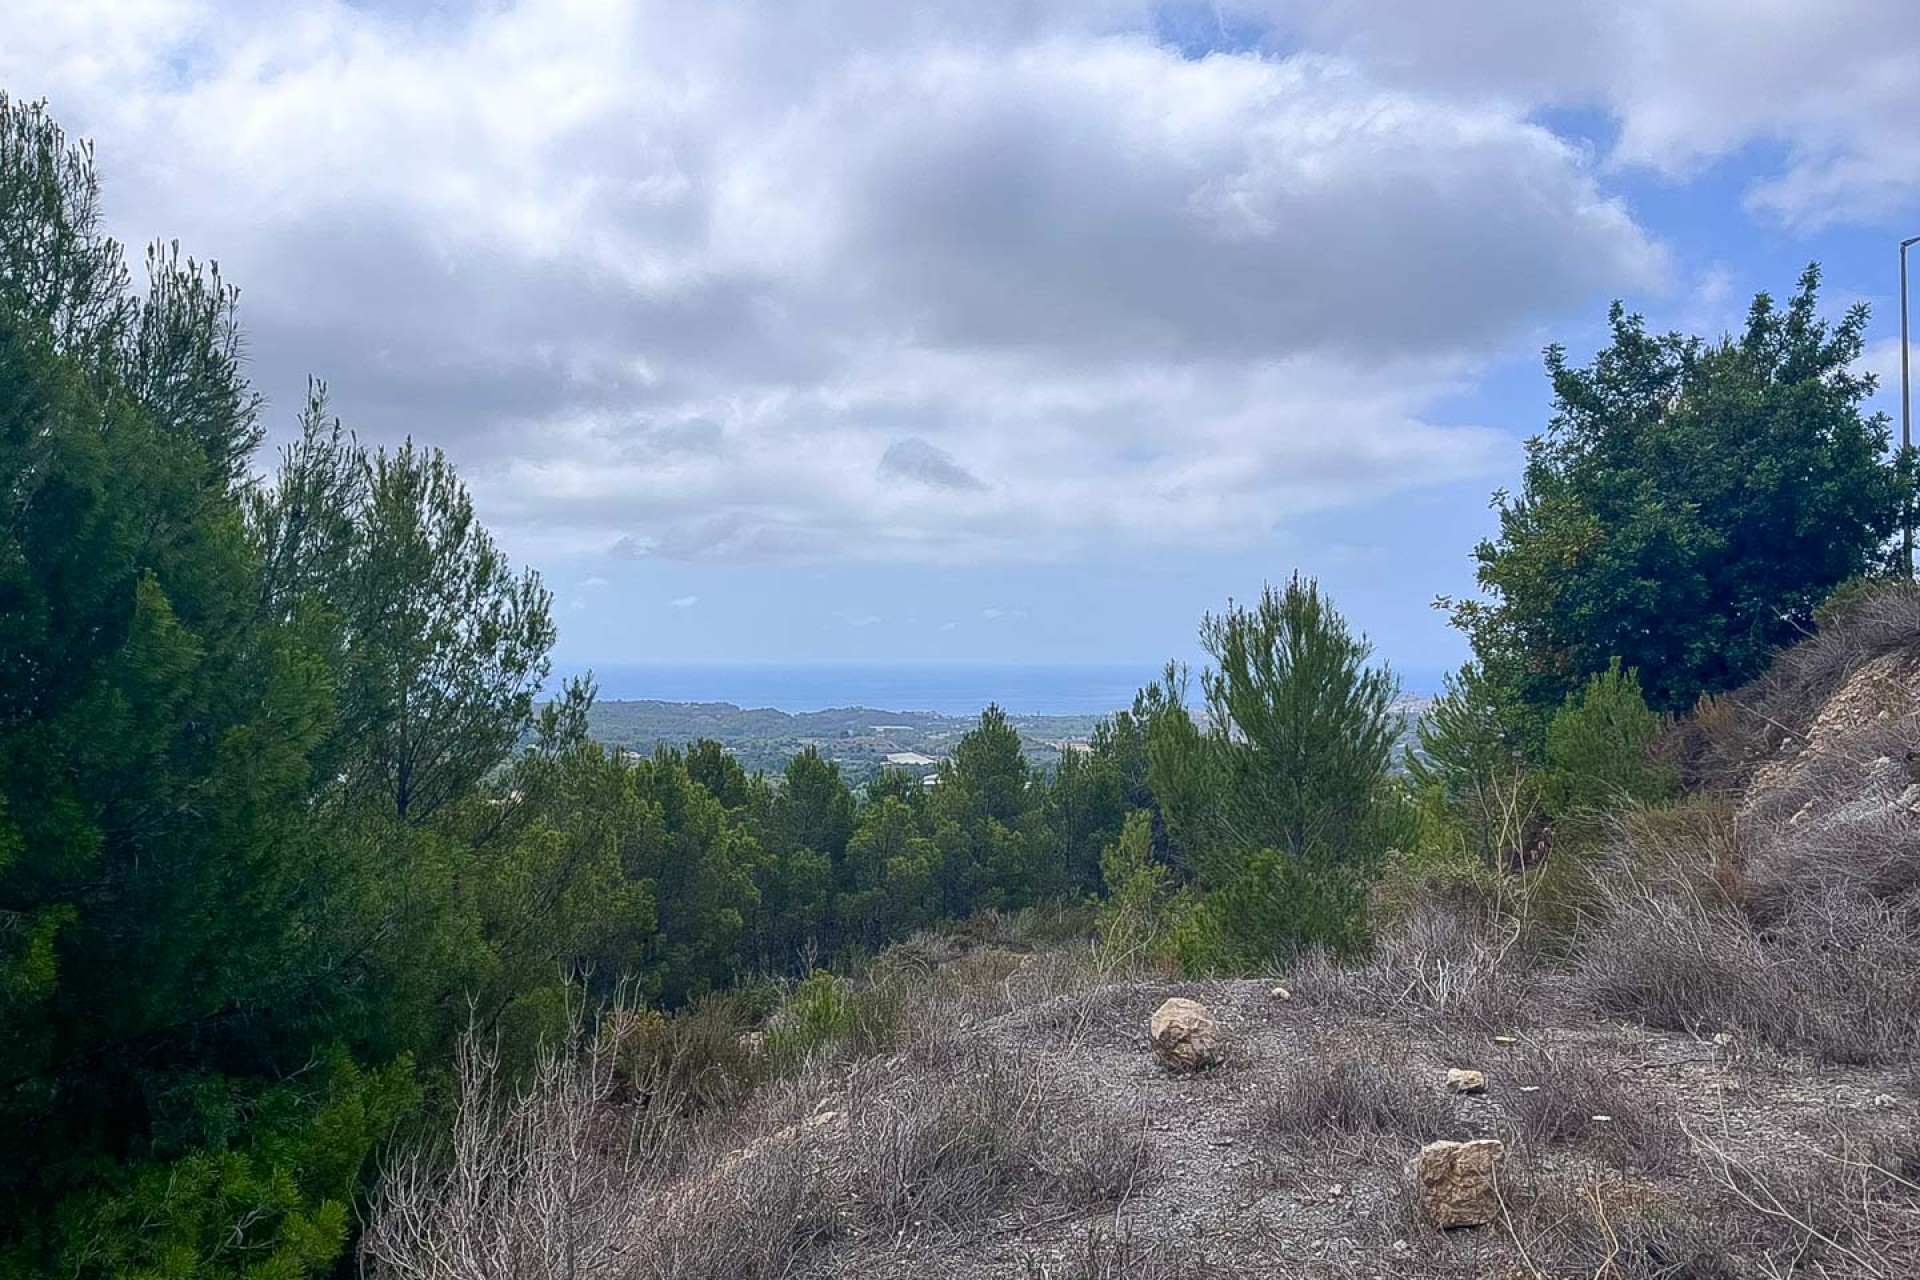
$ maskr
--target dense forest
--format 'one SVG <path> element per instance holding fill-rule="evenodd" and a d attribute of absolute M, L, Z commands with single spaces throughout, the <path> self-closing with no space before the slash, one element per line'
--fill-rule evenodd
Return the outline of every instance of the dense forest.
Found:
<path fill-rule="evenodd" d="M 1585 368 L 1548 353 L 1557 408 L 1478 560 L 1482 596 L 1450 605 L 1476 651 L 1402 756 L 1396 682 L 1311 578 L 1295 575 L 1201 623 L 1206 670 L 1174 667 L 1048 773 L 1031 767 L 1005 714 L 988 707 L 940 767 L 938 785 L 885 771 L 857 789 L 814 750 L 752 774 L 713 741 L 628 759 L 590 738 L 591 683 L 549 691 L 552 601 L 536 574 L 506 562 L 446 458 L 426 441 L 370 448 L 333 417 L 318 381 L 277 459 L 262 457 L 267 412 L 247 381 L 235 288 L 212 266 L 155 246 L 138 287 L 120 245 L 104 235 L 92 157 L 37 106 L 0 98 L 0 459 L 9 516 L 0 536 L 0 1275 L 304 1278 L 344 1269 L 381 1146 L 443 1123 L 455 1043 L 471 1027 L 524 1047 L 564 1029 L 575 1002 L 636 998 L 663 1009 L 844 964 L 938 920 L 1090 899 L 1103 940 L 1192 973 L 1280 966 L 1309 950 L 1364 951 L 1381 885 L 1413 865 L 1488 874 L 1572 844 L 1596 803 L 1670 790 L 1675 767 L 1646 754 L 1663 716 L 1752 678 L 1838 588 L 1892 570 L 1885 549 L 1907 503 L 1908 474 L 1856 368 L 1866 312 L 1821 320 L 1812 268 L 1784 307 L 1758 297 L 1742 334 L 1719 340 L 1656 334 L 1616 307 L 1609 345 Z"/>

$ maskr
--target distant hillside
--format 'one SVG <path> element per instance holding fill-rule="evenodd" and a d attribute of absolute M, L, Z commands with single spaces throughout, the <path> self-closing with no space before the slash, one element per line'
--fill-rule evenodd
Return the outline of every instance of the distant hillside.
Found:
<path fill-rule="evenodd" d="M 703 738 L 724 744 L 749 771 L 780 772 L 794 753 L 812 744 L 828 759 L 838 762 L 850 782 L 861 783 L 888 763 L 888 756 L 922 756 L 936 762 L 944 758 L 961 735 L 976 725 L 976 717 L 855 707 L 793 713 L 771 708 L 744 708 L 728 702 L 676 702 L 647 699 L 597 702 L 591 717 L 591 734 L 603 743 L 648 755 L 661 745 L 679 748 Z M 1064 744 L 1084 744 L 1104 715 L 1016 715 L 1007 717 L 1021 735 L 1027 760 L 1047 770 L 1057 766 Z M 1430 700 L 1409 696 L 1401 701 L 1409 733 Z M 911 759 L 894 760 L 896 766 L 931 774 L 934 765 Z"/>
<path fill-rule="evenodd" d="M 976 718 L 856 707 L 797 713 L 768 708 L 745 709 L 727 702 L 682 703 L 653 700 L 623 700 L 597 703 L 590 722 L 593 735 L 603 743 L 649 754 L 660 744 L 679 748 L 704 737 L 722 743 L 750 770 L 778 772 L 795 752 L 810 744 L 839 764 L 851 781 L 863 781 L 886 764 L 889 755 L 943 759 L 956 740 L 976 723 Z M 1091 715 L 1008 715 L 1021 736 L 1028 760 L 1047 769 L 1058 764 L 1063 743 L 1084 743 L 1102 717 Z M 923 773 L 932 772 L 932 766 L 910 760 L 895 762 Z"/>

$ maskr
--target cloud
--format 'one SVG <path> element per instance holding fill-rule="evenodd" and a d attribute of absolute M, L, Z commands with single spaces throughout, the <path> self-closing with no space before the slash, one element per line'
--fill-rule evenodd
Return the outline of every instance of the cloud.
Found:
<path fill-rule="evenodd" d="M 0 79 L 98 139 L 114 222 L 133 239 L 176 234 L 242 284 L 253 367 L 284 431 L 307 372 L 325 374 L 350 425 L 376 440 L 412 433 L 447 448 L 511 551 L 710 563 L 861 559 L 950 563 L 1121 554 L 1137 544 L 1256 547 L 1300 515 L 1508 468 L 1516 451 L 1508 434 L 1432 413 L 1486 364 L 1596 294 L 1661 287 L 1671 274 L 1663 248 L 1604 187 L 1593 157 L 1536 122 L 1527 96 L 1491 94 L 1328 40 L 1288 55 L 1252 50 L 1195 58 L 1162 44 L 1136 4 L 968 4 L 690 7 L 661 0 L 509 0 L 483 7 L 378 7 L 319 0 L 258 13 L 198 0 L 138 0 L 124 7 L 22 0 L 0 17 Z"/>
<path fill-rule="evenodd" d="M 1839 0 L 1754 4 L 1744 0 L 1567 0 L 1545 5 L 1529 0 L 1380 0 L 1363 6 L 1326 0 L 1281 5 L 1256 1 L 1250 6 L 1317 45 L 1362 60 L 1390 81 L 1422 92 L 1471 88 L 1542 106 L 1599 107 L 1618 131 L 1606 157 L 1614 165 L 1644 166 L 1677 179 L 1757 146 L 1768 171 L 1748 187 L 1749 205 L 1772 218 L 1804 231 L 1837 222 L 1866 222 L 1920 210 L 1920 31 L 1908 6 L 1883 0 Z"/>
<path fill-rule="evenodd" d="M 601 589 L 611 584 L 607 578 L 596 575 L 582 579 L 578 585 L 583 589 Z"/>
<path fill-rule="evenodd" d="M 873 626 L 881 623 L 885 619 L 880 615 L 866 612 L 850 611 L 836 611 L 834 616 L 841 620 L 851 627 L 862 628 Z"/>
<path fill-rule="evenodd" d="M 675 598 L 670 601 L 671 607 L 682 610 L 691 608 L 699 602 L 700 597 L 696 595 L 688 595 Z"/>
<path fill-rule="evenodd" d="M 890 444 L 879 462 L 880 474 L 914 481 L 930 487 L 953 490 L 980 490 L 986 487 L 981 480 L 961 466 L 950 453 L 918 438 L 907 438 Z"/>

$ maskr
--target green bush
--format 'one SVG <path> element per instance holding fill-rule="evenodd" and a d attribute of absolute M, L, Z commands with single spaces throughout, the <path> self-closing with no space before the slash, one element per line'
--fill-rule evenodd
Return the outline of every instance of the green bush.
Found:
<path fill-rule="evenodd" d="M 1411 847 L 1420 854 L 1443 863 L 1462 863 L 1493 871 L 1521 866 L 1544 821 L 1538 780 L 1526 757 L 1523 728 L 1515 724 L 1498 688 L 1480 664 L 1470 663 L 1446 678 L 1443 691 L 1422 716 L 1404 760 L 1416 800 L 1418 834 Z"/>
<path fill-rule="evenodd" d="M 1389 669 L 1371 665 L 1371 645 L 1354 632 L 1313 581 L 1296 575 L 1282 589 L 1268 588 L 1254 607 L 1234 606 L 1203 621 L 1202 644 L 1219 665 L 1202 673 L 1207 728 L 1204 733 L 1181 705 L 1179 670 L 1171 668 L 1148 741 L 1149 778 L 1173 837 L 1193 871 L 1203 903 L 1179 929 L 1176 950 L 1185 966 L 1206 970 L 1265 965 L 1312 946 L 1349 950 L 1364 937 L 1367 889 L 1383 856 L 1414 838 L 1417 814 L 1392 774 L 1394 747 L 1404 722 L 1394 705 L 1400 687 Z"/>
<path fill-rule="evenodd" d="M 1367 937 L 1367 908 L 1373 877 L 1355 868 L 1317 866 L 1277 850 L 1263 849 L 1248 854 L 1238 877 L 1208 893 L 1174 931 L 1174 952 L 1183 971 L 1192 974 L 1247 972 L 1288 964 L 1311 949 L 1350 955 L 1363 947 Z"/>
<path fill-rule="evenodd" d="M 767 1059 L 775 1070 L 791 1070 L 817 1050 L 831 1048 L 857 1057 L 877 1052 L 893 1042 L 903 1021 L 903 996 L 896 983 L 879 982 L 856 988 L 846 980 L 824 970 L 817 970 L 793 989 L 779 1013 L 775 1014 L 766 1031 L 764 1043 Z"/>
<path fill-rule="evenodd" d="M 1170 954 L 1170 937 L 1192 909 L 1192 897 L 1177 887 L 1173 871 L 1154 857 L 1152 847 L 1152 815 L 1141 810 L 1127 816 L 1119 839 L 1101 854 L 1100 869 L 1107 896 L 1095 913 L 1102 957 L 1108 964 L 1127 965 L 1159 961 Z"/>
<path fill-rule="evenodd" d="M 1562 824 L 1579 824 L 1608 812 L 1648 805 L 1672 798 L 1678 787 L 1673 769 L 1652 759 L 1650 751 L 1664 724 L 1661 717 L 1646 706 L 1636 672 L 1623 669 L 1616 658 L 1605 671 L 1591 677 L 1579 693 L 1571 697 L 1549 723 L 1546 736 L 1546 765 L 1541 782 L 1548 810 Z"/>

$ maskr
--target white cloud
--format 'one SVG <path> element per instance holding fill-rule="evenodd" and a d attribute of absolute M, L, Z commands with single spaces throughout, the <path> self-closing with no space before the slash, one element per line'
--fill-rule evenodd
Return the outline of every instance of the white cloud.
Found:
<path fill-rule="evenodd" d="M 686 595 L 670 600 L 671 607 L 684 610 L 694 607 L 699 601 L 700 597 L 696 595 Z"/>
<path fill-rule="evenodd" d="M 256 371 L 285 412 L 309 370 L 327 375 L 350 423 L 378 439 L 411 432 L 447 447 L 513 550 L 702 561 L 850 558 L 951 562 L 1077 556 L 1148 541 L 1207 547 L 1256 545 L 1299 514 L 1501 469 L 1515 452 L 1506 434 L 1428 417 L 1486 359 L 1597 293 L 1658 287 L 1669 274 L 1663 251 L 1601 187 L 1589 158 L 1528 118 L 1531 104 L 1432 79 L 1396 78 L 1357 53 L 1183 57 L 1143 34 L 1137 5 L 1004 3 L 688 6 L 657 0 L 521 0 L 480 9 L 380 10 L 323 0 L 282 10 L 143 0 L 110 21 L 92 6 L 25 0 L 0 16 L 0 79 L 99 139 L 111 210 L 130 232 L 179 235 L 241 282 Z"/>
<path fill-rule="evenodd" d="M 1486 0 L 1312 0 L 1275 4 L 1251 0 L 1251 6 L 1302 29 L 1308 39 L 1364 60 L 1394 83 L 1438 91 L 1466 87 L 1536 105 L 1597 106 L 1616 120 L 1620 133 L 1609 158 L 1614 164 L 1641 165 L 1678 177 L 1749 148 L 1762 147 L 1772 172 L 1750 186 L 1749 203 L 1772 218 L 1806 230 L 1838 221 L 1871 221 L 1920 208 L 1920 20 L 1901 0 Z"/>
<path fill-rule="evenodd" d="M 610 584 L 607 578 L 595 575 L 582 579 L 578 585 L 583 589 L 594 590 L 604 588 Z"/>

